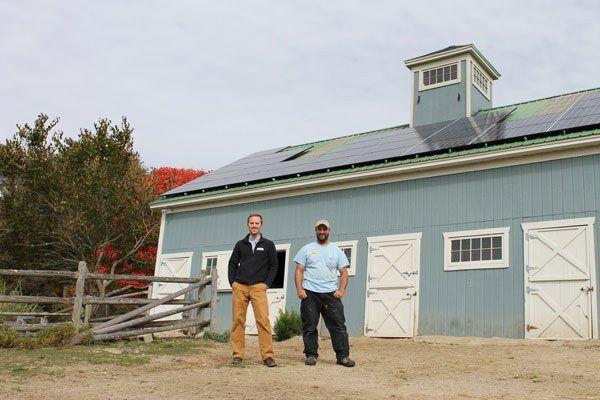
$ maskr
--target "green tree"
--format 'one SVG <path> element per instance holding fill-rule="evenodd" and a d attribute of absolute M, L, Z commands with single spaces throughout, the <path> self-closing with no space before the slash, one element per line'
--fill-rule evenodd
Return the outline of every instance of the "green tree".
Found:
<path fill-rule="evenodd" d="M 40 115 L 32 126 L 19 126 L 16 134 L 0 147 L 0 174 L 4 177 L 0 184 L 0 218 L 3 222 L 4 234 L 0 234 L 0 247 L 5 249 L 7 260 L 0 260 L 0 265 L 9 265 L 14 268 L 74 270 L 80 260 L 86 261 L 91 271 L 95 271 L 109 259 L 108 268 L 113 273 L 143 246 L 157 229 L 159 221 L 151 212 L 147 204 L 154 198 L 151 188 L 145 183 L 146 171 L 133 145 L 132 128 L 125 118 L 118 125 L 101 118 L 92 129 L 82 129 L 76 138 L 67 138 L 55 128 L 59 120 L 51 120 L 45 115 Z M 110 282 L 97 281 L 98 294 L 103 295 Z M 108 251 L 117 253 L 119 257 L 108 257 Z"/>

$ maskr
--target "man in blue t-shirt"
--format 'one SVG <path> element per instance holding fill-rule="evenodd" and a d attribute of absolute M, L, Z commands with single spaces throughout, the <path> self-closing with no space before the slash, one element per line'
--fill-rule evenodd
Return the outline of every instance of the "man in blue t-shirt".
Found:
<path fill-rule="evenodd" d="M 322 315 L 330 335 L 333 347 L 336 354 L 337 364 L 352 368 L 356 363 L 349 358 L 349 344 L 345 321 L 343 305 L 341 299 L 344 295 L 348 280 L 347 268 L 349 263 L 344 253 L 336 245 L 329 243 L 330 223 L 326 220 L 319 220 L 315 225 L 315 229 L 317 241 L 306 245 L 298 253 L 294 259 L 296 263 L 295 282 L 298 296 L 301 300 L 302 331 L 304 344 L 305 365 L 316 365 L 318 354 L 318 336 L 317 327 L 320 315 Z M 339 287 L 337 276 L 338 270 L 341 277 Z"/>

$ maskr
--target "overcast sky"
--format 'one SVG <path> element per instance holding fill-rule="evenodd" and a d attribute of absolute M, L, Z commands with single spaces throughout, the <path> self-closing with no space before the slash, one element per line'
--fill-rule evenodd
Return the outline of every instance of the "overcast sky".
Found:
<path fill-rule="evenodd" d="M 494 106 L 600 86 L 600 0 L 471 2 L 337 1 L 28 1 L 0 0 L 0 142 L 13 135 L 17 123 L 32 122 L 40 112 L 61 118 L 60 128 L 71 136 L 103 116 L 118 122 L 125 115 L 135 127 L 135 144 L 147 166 L 169 166 L 215 169 L 254 151 L 398 125 L 408 121 L 410 75 L 402 61 L 453 44 L 474 43 L 502 74 L 494 89 Z"/>

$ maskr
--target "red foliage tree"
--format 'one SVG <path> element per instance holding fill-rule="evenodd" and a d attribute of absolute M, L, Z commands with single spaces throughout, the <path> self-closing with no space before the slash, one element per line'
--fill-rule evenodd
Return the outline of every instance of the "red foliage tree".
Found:
<path fill-rule="evenodd" d="M 157 197 L 161 194 L 204 175 L 208 172 L 205 170 L 185 169 L 169 167 L 161 167 L 150 171 L 147 176 L 146 183 Z M 123 262 L 118 269 L 120 273 L 136 275 L 152 275 L 156 259 L 158 239 L 158 233 L 149 239 L 148 243 L 143 246 L 128 260 Z M 105 257 L 106 261 L 99 269 L 101 273 L 109 273 L 109 264 L 118 259 L 118 253 L 113 249 L 107 248 Z M 141 287 L 147 284 L 135 281 L 120 281 L 117 283 L 123 286 L 130 285 Z"/>

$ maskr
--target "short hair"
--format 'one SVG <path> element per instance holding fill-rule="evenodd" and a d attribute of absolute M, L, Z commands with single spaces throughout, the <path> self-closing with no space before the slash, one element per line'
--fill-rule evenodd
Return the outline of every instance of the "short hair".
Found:
<path fill-rule="evenodd" d="M 247 223 L 249 223 L 250 218 L 255 217 L 259 217 L 261 221 L 261 225 L 263 222 L 263 215 L 257 212 L 251 212 L 247 219 Z"/>

